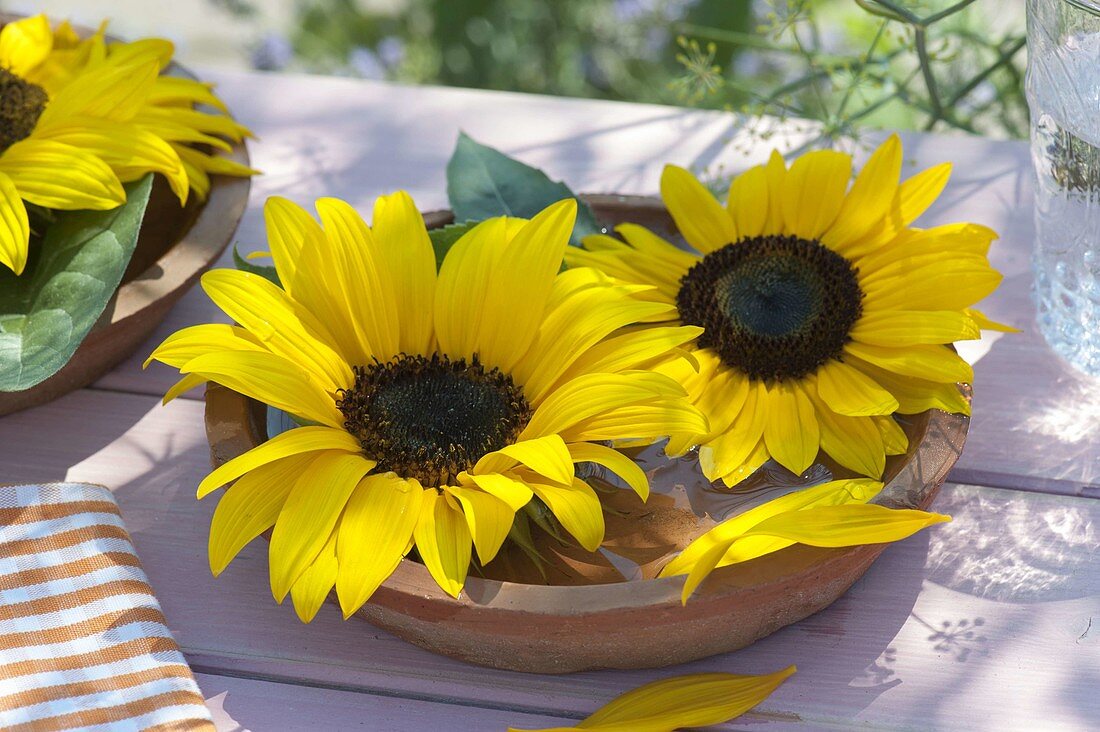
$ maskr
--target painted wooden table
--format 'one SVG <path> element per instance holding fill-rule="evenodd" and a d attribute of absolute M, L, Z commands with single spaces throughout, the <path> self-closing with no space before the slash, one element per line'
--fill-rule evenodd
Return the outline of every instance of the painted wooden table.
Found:
<path fill-rule="evenodd" d="M 76 480 L 104 483 L 114 490 L 154 588 L 223 730 L 485 730 L 561 725 L 577 720 L 619 692 L 664 675 L 703 671 L 765 673 L 796 663 L 800 673 L 728 729 L 952 729 L 1039 730 L 1100 728 L 1100 383 L 1076 375 L 1049 351 L 1036 331 L 1030 298 L 1031 188 L 1027 147 L 1022 143 L 912 135 L 906 139 L 908 156 L 920 166 L 953 159 L 956 173 L 943 199 L 922 221 L 928 225 L 966 218 L 989 225 L 1003 234 L 992 255 L 1006 282 L 982 307 L 993 317 L 1023 327 L 1024 335 L 994 335 L 964 348 L 976 368 L 974 416 L 966 451 L 933 508 L 956 519 L 891 547 L 855 587 L 831 608 L 741 651 L 673 669 L 547 677 L 480 669 L 430 654 L 326 606 L 309 627 L 270 599 L 263 542 L 248 547 L 218 581 L 211 578 L 206 562 L 207 525 L 215 502 L 194 500 L 195 485 L 209 468 L 200 391 L 163 408 L 158 398 L 174 378 L 169 368 L 140 369 L 140 361 L 162 337 L 183 326 L 220 318 L 198 289 L 186 297 L 143 351 L 93 386 L 48 405 L 0 420 L 0 482 Z M 217 76 L 222 95 L 260 138 L 250 146 L 255 165 L 263 170 L 238 236 L 243 251 L 263 247 L 262 201 L 276 193 L 306 204 L 323 195 L 342 197 L 368 213 L 377 194 L 405 187 L 424 209 L 445 207 L 444 167 L 460 128 L 588 192 L 653 193 L 664 162 L 732 171 L 764 159 L 768 150 L 757 144 L 746 158 L 744 131 L 733 116 L 660 107 L 435 88 L 410 88 L 339 79 L 243 74 Z"/>

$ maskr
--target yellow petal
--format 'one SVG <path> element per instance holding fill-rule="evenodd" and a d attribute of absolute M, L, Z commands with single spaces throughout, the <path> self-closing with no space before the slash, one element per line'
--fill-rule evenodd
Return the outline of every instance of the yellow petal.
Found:
<path fill-rule="evenodd" d="M 424 493 L 420 516 L 414 532 L 415 543 L 424 564 L 441 589 L 457 599 L 461 591 L 468 572 L 471 555 L 471 534 L 463 513 L 451 503 L 452 499 L 445 495 L 440 495 L 433 489 L 428 489 Z"/>
<path fill-rule="evenodd" d="M 895 134 L 889 137 L 871 156 L 855 180 L 845 199 L 835 222 L 822 237 L 822 243 L 831 247 L 860 238 L 886 217 L 897 193 L 902 161 L 902 145 L 899 137 Z"/>
<path fill-rule="evenodd" d="M 525 393 L 532 404 L 537 405 L 553 385 L 576 359 L 608 335 L 633 323 L 644 321 L 656 315 L 668 315 L 675 318 L 675 308 L 670 305 L 636 300 L 626 288 L 606 287 L 594 287 L 577 292 L 546 314 L 538 329 L 537 338 L 521 361 L 512 370 L 513 378 L 523 384 Z"/>
<path fill-rule="evenodd" d="M 283 357 L 263 352 L 228 351 L 207 354 L 194 359 L 179 370 L 184 374 L 194 373 L 269 405 L 320 424 L 341 428 L 345 419 L 335 405 L 334 399 L 317 386 L 306 371 Z"/>
<path fill-rule="evenodd" d="M 764 440 L 760 439 L 742 463 L 728 472 L 719 477 L 727 487 L 732 488 L 742 481 L 748 479 L 752 474 L 766 463 L 771 457 Z"/>
<path fill-rule="evenodd" d="M 759 236 L 765 232 L 769 211 L 768 175 L 765 166 L 756 166 L 747 170 L 735 178 L 731 183 L 728 195 L 727 209 L 734 222 L 739 238 L 747 238 Z"/>
<path fill-rule="evenodd" d="M 951 521 L 949 516 L 910 509 L 891 509 L 874 504 L 853 503 L 834 506 L 822 506 L 777 515 L 754 526 L 746 535 L 780 536 L 800 543 L 822 547 L 842 547 L 878 543 L 886 543 L 904 539 L 925 527 Z"/>
<path fill-rule="evenodd" d="M 482 565 L 486 564 L 494 558 L 507 537 L 515 518 L 515 511 L 501 500 L 488 493 L 475 488 L 456 486 L 448 486 L 445 490 L 460 501 L 479 560 Z"/>
<path fill-rule="evenodd" d="M 947 310 L 933 311 L 877 310 L 863 314 L 850 333 L 852 338 L 861 342 L 873 345 L 897 347 L 924 344 L 947 344 L 955 341 L 980 338 L 980 327 L 972 318 L 963 312 Z"/>
<path fill-rule="evenodd" d="M 391 473 L 380 475 L 368 475 L 360 481 L 349 499 L 340 523 L 336 553 L 340 566 L 335 582 L 342 611 L 345 619 L 355 613 L 396 569 L 404 554 L 419 518 L 424 491 L 416 480 L 405 480 Z"/>
<path fill-rule="evenodd" d="M 562 376 L 561 383 L 584 374 L 601 372 L 610 373 L 636 368 L 670 354 L 679 347 L 691 342 L 703 333 L 703 329 L 695 326 L 666 326 L 646 328 L 608 338 L 584 352 L 570 366 Z"/>
<path fill-rule="evenodd" d="M 581 463 L 593 463 L 604 467 L 616 475 L 634 490 L 643 501 L 647 500 L 649 495 L 649 486 L 648 479 L 645 473 L 635 461 L 615 449 L 596 443 L 579 442 L 568 445 L 569 454 L 574 462 Z"/>
<path fill-rule="evenodd" d="M 197 491 L 197 497 L 201 499 L 218 488 L 264 465 L 290 456 L 323 451 L 337 451 L 356 454 L 362 450 L 358 440 L 343 430 L 320 426 L 305 426 L 283 432 L 221 465 L 202 480 Z"/>
<path fill-rule="evenodd" d="M 372 468 L 373 464 L 360 456 L 334 451 L 320 453 L 294 484 L 279 514 L 272 534 L 269 555 L 270 582 L 274 598 L 281 603 L 292 586 L 316 557 L 330 537 L 352 493 L 364 475 Z"/>
<path fill-rule="evenodd" d="M 488 473 L 468 476 L 481 489 L 499 499 L 511 508 L 513 512 L 517 511 L 529 502 L 533 496 L 533 491 L 527 483 L 514 476 L 495 473 Z"/>
<path fill-rule="evenodd" d="M 38 129 L 47 129 L 50 125 L 63 122 L 74 117 L 85 116 L 102 118 L 125 122 L 135 120 L 151 90 L 159 73 L 159 67 L 155 61 L 124 64 L 112 67 L 101 66 L 80 74 L 53 95 L 38 121 Z"/>
<path fill-rule="evenodd" d="M 683 728 L 709 727 L 734 719 L 763 701 L 787 678 L 798 670 L 793 665 L 776 673 L 760 676 L 752 676 L 721 673 L 694 674 L 655 681 L 621 695 L 574 727 L 546 729 L 534 732 L 572 732 L 583 730 L 590 732 L 665 732 Z M 511 727 L 508 732 L 523 732 Z"/>
<path fill-rule="evenodd" d="M 849 363 L 865 373 L 893 394 L 899 403 L 898 412 L 902 414 L 916 414 L 931 409 L 941 409 L 945 411 L 970 415 L 970 405 L 962 395 L 954 381 L 947 382 L 928 380 L 900 374 L 858 359 L 848 359 Z"/>
<path fill-rule="evenodd" d="M 708 424 L 705 417 L 699 410 L 681 397 L 661 398 L 652 402 L 615 408 L 594 416 L 563 430 L 561 435 L 568 442 L 613 440 L 621 445 L 634 440 L 639 444 L 647 444 L 664 438 L 682 434 L 701 435 L 708 431 Z"/>
<path fill-rule="evenodd" d="M 819 150 L 802 155 L 792 165 L 786 176 L 783 194 L 783 215 L 786 232 L 805 239 L 819 239 L 835 221 L 843 203 L 851 171 L 851 157 L 845 154 L 828 150 Z"/>
<path fill-rule="evenodd" d="M 849 416 L 862 416 L 891 414 L 898 409 L 898 402 L 889 392 L 869 377 L 846 363 L 835 360 L 829 360 L 816 371 L 817 381 L 817 393 L 830 409 L 838 414 Z"/>
<path fill-rule="evenodd" d="M 25 206 L 11 178 L 0 171 L 0 263 L 12 270 L 17 275 L 21 275 L 25 267 L 29 250 L 29 222 Z"/>
<path fill-rule="evenodd" d="M 559 435 L 551 434 L 543 437 L 521 441 L 504 447 L 481 458 L 475 466 L 474 473 L 500 473 L 512 468 L 518 463 L 525 465 L 539 474 L 556 482 L 567 483 L 572 480 L 574 472 L 570 455 L 565 443 Z"/>
<path fill-rule="evenodd" d="M 202 288 L 214 303 L 231 318 L 252 334 L 272 352 L 300 366 L 326 391 L 330 392 L 351 387 L 356 379 L 348 364 L 336 350 L 326 342 L 331 336 L 320 336 L 322 325 L 307 311 L 301 307 L 280 288 L 260 275 L 237 270 L 215 269 L 204 274 L 201 279 Z"/>
<path fill-rule="evenodd" d="M 47 16 L 43 14 L 33 16 L 5 23 L 0 33 L 0 66 L 19 76 L 25 76 L 48 57 L 53 45 L 53 36 Z"/>
<path fill-rule="evenodd" d="M 209 563 L 213 574 L 217 577 L 247 544 L 274 525 L 285 501 L 296 481 L 312 463 L 315 456 L 311 454 L 301 454 L 280 459 L 258 466 L 243 476 L 220 497 L 211 521 L 208 548 Z"/>
<path fill-rule="evenodd" d="M 763 435 L 767 450 L 775 460 L 795 474 L 801 474 L 812 465 L 817 454 L 820 440 L 819 428 L 812 404 L 797 383 L 778 382 L 768 389 L 767 414 Z"/>
<path fill-rule="evenodd" d="M 508 372 L 527 350 L 534 338 L 543 317 L 555 278 L 560 270 L 564 253 L 573 229 L 577 210 L 577 200 L 570 198 L 548 206 L 522 227 L 501 254 L 489 280 L 481 316 L 483 320 L 477 342 L 478 350 L 484 362 Z"/>
<path fill-rule="evenodd" d="M 737 240 L 737 233 L 730 215 L 703 184 L 698 181 L 692 173 L 678 166 L 666 165 L 662 173 L 660 184 L 661 196 L 679 230 L 687 242 L 701 252 L 709 253 Z"/>
<path fill-rule="evenodd" d="M 973 368 L 949 347 L 938 345 L 920 345 L 897 349 L 870 345 L 852 341 L 845 346 L 845 352 L 879 367 L 898 374 L 937 381 L 971 382 L 973 378 Z"/>
<path fill-rule="evenodd" d="M 382 264 L 374 235 L 351 205 L 337 199 L 322 198 L 315 203 L 324 226 L 324 237 L 314 245 L 304 246 L 295 281 L 295 298 L 325 322 L 331 324 L 331 331 L 341 336 L 341 348 L 346 358 L 354 363 L 369 363 L 374 358 L 385 362 L 399 353 L 401 324 L 396 292 L 399 283 L 391 281 Z"/>
<path fill-rule="evenodd" d="M 192 359 L 204 354 L 224 350 L 234 351 L 238 350 L 261 351 L 266 350 L 261 342 L 249 332 L 237 326 L 217 323 L 212 323 L 187 327 L 175 332 L 167 338 L 153 351 L 143 364 L 143 369 L 156 360 L 178 369 Z"/>
<path fill-rule="evenodd" d="M 310 214 L 296 204 L 283 197 L 274 196 L 268 198 L 264 205 L 264 216 L 267 235 L 272 257 L 283 288 L 288 294 L 293 294 L 293 285 L 302 249 L 307 243 L 317 247 L 324 235 L 320 227 Z"/>
<path fill-rule="evenodd" d="M 742 465 L 753 452 L 763 435 L 768 416 L 767 410 L 769 405 L 766 386 L 761 382 L 751 382 L 751 386 L 746 394 L 743 407 L 740 414 L 725 431 L 699 447 L 700 466 L 708 480 L 715 481 L 732 472 Z"/>
<path fill-rule="evenodd" d="M 885 467 L 885 451 L 881 435 L 870 417 L 850 417 L 837 414 L 818 398 L 814 400 L 817 407 L 816 414 L 820 429 L 822 450 L 843 466 L 860 474 L 875 478 L 880 478 Z M 816 396 L 810 391 L 811 399 Z"/>
<path fill-rule="evenodd" d="M 336 554 L 336 543 L 338 529 L 332 532 L 328 540 L 315 559 L 293 585 L 290 592 L 296 613 L 303 623 L 311 622 L 330 593 L 337 579 L 338 565 Z"/>
<path fill-rule="evenodd" d="M 787 169 L 783 157 L 777 150 L 773 150 L 765 167 L 768 190 L 768 215 L 763 234 L 781 234 L 785 229 L 783 214 L 783 204 L 784 194 L 787 178 Z"/>
<path fill-rule="evenodd" d="M 1012 326 L 994 321 L 989 318 L 982 312 L 973 308 L 968 308 L 965 312 L 981 330 L 989 330 L 1013 333 L 1018 333 L 1022 332 L 1020 329 Z"/>
<path fill-rule="evenodd" d="M 88 117 L 77 117 L 56 124 L 36 135 L 37 139 L 54 141 L 82 149 L 104 161 L 125 182 L 136 180 L 148 172 L 156 172 L 164 175 L 170 187 L 182 204 L 186 202 L 188 191 L 188 179 L 183 163 L 175 150 L 165 141 L 153 134 L 133 124 Z"/>
<path fill-rule="evenodd" d="M 433 314 L 436 277 L 436 260 L 423 218 L 408 193 L 399 191 L 391 195 L 379 197 L 375 204 L 372 223 L 378 254 L 389 279 L 393 282 L 401 326 L 400 335 L 400 348 L 402 352 L 411 354 L 428 352 L 433 339 Z"/>
<path fill-rule="evenodd" d="M 451 247 L 440 267 L 437 281 L 434 318 L 439 345 L 442 352 L 454 358 L 471 359 L 478 349 L 478 335 L 483 325 L 483 311 L 492 273 L 498 269 L 497 261 L 507 244 L 508 219 L 497 217 L 483 222 L 468 231 Z"/>
<path fill-rule="evenodd" d="M 553 484 L 531 481 L 529 485 L 538 497 L 543 501 L 566 530 L 588 551 L 595 551 L 603 541 L 605 529 L 602 506 L 594 490 L 579 478 L 574 478 L 570 484 Z"/>
<path fill-rule="evenodd" d="M 162 400 L 162 404 L 166 405 L 183 394 L 193 389 L 206 384 L 207 380 L 202 376 L 191 374 L 181 378 L 167 390 Z"/>
<path fill-rule="evenodd" d="M 883 484 L 877 481 L 862 479 L 844 479 L 794 491 L 773 499 L 724 521 L 694 541 L 659 572 L 661 577 L 685 574 L 715 545 L 728 546 L 766 519 L 788 512 L 796 512 L 813 506 L 866 501 L 881 491 Z"/>
<path fill-rule="evenodd" d="M 0 172 L 6 173 L 24 201 L 48 208 L 67 210 L 102 210 L 113 209 L 126 201 L 125 192 L 118 178 L 108 165 L 89 151 L 51 140 L 42 140 L 32 137 L 15 143 L 0 156 Z"/>
<path fill-rule="evenodd" d="M 865 288 L 865 306 L 869 311 L 886 310 L 960 310 L 970 306 L 992 293 L 1003 280 L 1003 276 L 982 259 L 971 257 L 958 257 L 892 277 L 884 278 Z"/>
<path fill-rule="evenodd" d="M 886 455 L 901 455 L 907 452 L 909 443 L 908 438 L 904 431 L 894 418 L 890 416 L 874 417 L 874 422 L 882 437 Z"/>
<path fill-rule="evenodd" d="M 589 419 L 620 407 L 641 403 L 657 401 L 662 397 L 683 395 L 683 389 L 666 376 L 647 372 L 630 372 L 615 374 L 586 374 L 576 378 L 556 389 L 535 411 L 530 421 L 520 436 L 521 440 L 562 432 Z"/>
<path fill-rule="evenodd" d="M 616 225 L 615 229 L 635 250 L 657 260 L 674 271 L 676 278 L 682 275 L 700 260 L 697 256 L 686 251 L 669 242 L 641 225 L 628 222 Z"/>

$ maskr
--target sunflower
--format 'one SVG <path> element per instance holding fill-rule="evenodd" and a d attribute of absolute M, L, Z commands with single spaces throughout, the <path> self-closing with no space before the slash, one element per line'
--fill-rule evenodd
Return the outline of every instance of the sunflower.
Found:
<path fill-rule="evenodd" d="M 133 86 L 123 81 L 107 88 L 103 74 L 91 72 L 78 76 L 78 82 L 50 99 L 43 88 L 27 79 L 39 58 L 35 46 L 40 28 L 22 21 L 5 25 L 0 32 L 0 263 L 21 275 L 29 253 L 30 229 L 27 204 L 52 209 L 112 209 L 125 201 L 125 193 L 118 176 L 97 148 L 85 145 L 81 139 L 87 135 L 101 137 L 115 147 L 123 146 L 128 129 L 124 124 L 112 129 L 98 111 L 105 105 L 122 104 Z M 86 87 L 110 93 L 99 99 L 87 97 Z"/>
<path fill-rule="evenodd" d="M 248 131 L 225 115 L 199 112 L 192 105 L 202 102 L 225 110 L 208 86 L 192 80 L 160 75 L 173 53 L 167 41 L 148 40 L 129 44 L 106 44 L 102 29 L 89 39 L 80 39 L 66 22 L 52 30 L 44 14 L 5 24 L 0 31 L 0 252 L 0 263 L 21 275 L 29 253 L 30 227 L 26 204 L 58 210 L 111 209 L 126 201 L 122 183 L 136 180 L 150 172 L 161 173 L 183 205 L 191 189 L 204 198 L 210 187 L 209 174 L 250 175 L 257 171 L 194 148 L 199 144 L 226 151 Z"/>
<path fill-rule="evenodd" d="M 948 181 L 950 164 L 935 166 L 899 183 L 903 147 L 893 135 L 872 156 L 849 188 L 852 165 L 850 155 L 822 150 L 802 155 L 788 168 L 779 154 L 733 179 L 724 207 L 689 171 L 667 165 L 661 179 L 661 196 L 685 241 L 696 251 L 685 251 L 636 224 L 618 226 L 622 240 L 602 234 L 585 238 L 584 249 L 571 249 L 565 258 L 570 266 L 593 266 L 620 281 L 653 286 L 645 297 L 676 308 L 676 318 L 655 325 L 689 324 L 705 329 L 690 347 L 698 367 L 681 358 L 660 369 L 687 387 L 692 399 L 710 420 L 708 432 L 675 434 L 666 450 L 676 456 L 698 444 L 700 465 L 708 479 L 734 486 L 771 458 L 798 475 L 814 464 L 819 449 L 853 472 L 878 479 L 883 473 L 886 455 L 905 453 L 908 439 L 892 415 L 918 413 L 933 408 L 969 414 L 969 405 L 955 384 L 972 380 L 972 368 L 946 344 L 980 337 L 980 328 L 1009 329 L 989 320 L 970 306 L 991 293 L 1003 278 L 988 263 L 987 252 L 996 234 L 987 227 L 965 222 L 918 230 L 910 225 L 933 203 Z"/>
<path fill-rule="evenodd" d="M 693 326 L 621 332 L 627 323 L 671 315 L 672 305 L 638 299 L 645 288 L 615 284 L 587 267 L 559 272 L 577 211 L 572 198 L 552 205 L 530 220 L 491 218 L 469 231 L 449 250 L 437 274 L 433 249 L 420 214 L 406 193 L 378 198 L 370 228 L 346 202 L 323 198 L 315 204 L 322 223 L 286 199 L 270 198 L 264 207 L 269 243 L 281 287 L 247 271 L 215 270 L 203 276 L 202 287 L 236 325 L 198 325 L 171 336 L 149 357 L 177 368 L 186 376 L 166 397 L 210 380 L 294 415 L 303 423 L 215 469 L 198 487 L 199 498 L 234 480 L 214 511 L 209 544 L 211 569 L 218 575 L 246 543 L 273 526 L 269 554 L 271 588 L 277 602 L 290 593 L 300 617 L 308 623 L 334 584 L 346 618 L 362 605 L 413 547 L 441 589 L 457 597 L 467 576 L 473 548 L 482 564 L 493 560 L 520 510 L 533 501 L 541 501 L 581 546 L 594 551 L 602 541 L 605 523 L 597 494 L 574 470 L 575 463 L 595 463 L 617 474 L 644 499 L 649 487 L 641 468 L 605 442 L 626 439 L 658 440 L 674 431 L 705 431 L 705 420 L 671 378 L 644 369 L 700 334 Z"/>

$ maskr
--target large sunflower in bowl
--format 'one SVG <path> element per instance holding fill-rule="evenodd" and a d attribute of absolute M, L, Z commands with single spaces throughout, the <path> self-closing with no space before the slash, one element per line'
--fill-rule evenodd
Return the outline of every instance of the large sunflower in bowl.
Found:
<path fill-rule="evenodd" d="M 970 307 L 993 291 L 1002 278 L 987 262 L 994 231 L 970 222 L 920 229 L 910 226 L 935 200 L 948 180 L 950 165 L 938 165 L 899 183 L 903 147 L 894 135 L 876 150 L 850 187 L 852 157 L 835 151 L 815 151 L 800 157 L 788 168 L 779 154 L 734 179 L 724 206 L 687 170 L 667 165 L 661 179 L 662 198 L 681 234 L 694 251 L 685 251 L 636 224 L 617 227 L 622 238 L 593 235 L 566 255 L 569 265 L 596 267 L 621 281 L 654 286 L 647 297 L 676 308 L 674 318 L 656 325 L 689 324 L 705 329 L 691 346 L 697 365 L 680 358 L 662 369 L 685 385 L 710 422 L 707 432 L 676 434 L 667 451 L 678 455 L 699 444 L 699 462 L 708 479 L 734 486 L 771 458 L 798 475 L 812 465 L 820 449 L 849 470 L 878 479 L 883 473 L 886 455 L 905 453 L 908 439 L 892 415 L 918 413 L 934 408 L 969 414 L 969 405 L 956 386 L 972 379 L 972 368 L 947 345 L 957 340 L 978 338 L 982 327 L 1004 328 Z"/>
<path fill-rule="evenodd" d="M 602 464 L 646 498 L 647 477 L 631 460 L 605 443 L 618 440 L 653 441 L 675 432 L 704 432 L 707 422 L 670 377 L 645 370 L 700 333 L 692 326 L 621 332 L 628 323 L 671 315 L 672 305 L 638 299 L 647 288 L 615 285 L 593 269 L 559 271 L 577 211 L 572 199 L 552 205 L 530 220 L 491 218 L 469 231 L 450 248 L 438 272 L 424 221 L 406 193 L 379 198 L 370 228 L 345 202 L 322 198 L 316 204 L 323 226 L 286 199 L 272 198 L 265 207 L 269 244 L 282 287 L 252 273 L 217 269 L 204 276 L 201 286 L 237 325 L 198 325 L 171 336 L 150 357 L 180 369 L 185 376 L 167 397 L 209 380 L 297 416 L 306 425 L 281 434 L 214 470 L 199 486 L 199 497 L 235 480 L 216 508 L 210 535 L 210 566 L 218 574 L 245 544 L 273 526 L 269 555 L 272 592 L 280 603 L 289 591 L 302 620 L 310 620 L 334 584 L 345 616 L 355 613 L 413 547 L 439 586 L 455 597 L 462 590 L 474 548 L 481 563 L 492 561 L 513 526 L 515 514 L 533 501 L 540 502 L 585 549 L 595 550 L 605 535 L 601 500 L 573 468 L 576 463 Z"/>

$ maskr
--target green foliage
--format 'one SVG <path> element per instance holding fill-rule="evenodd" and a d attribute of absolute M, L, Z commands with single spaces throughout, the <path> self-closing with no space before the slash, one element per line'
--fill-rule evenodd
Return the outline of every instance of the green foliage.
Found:
<path fill-rule="evenodd" d="M 146 175 L 141 181 L 128 185 L 126 204 L 109 211 L 56 212 L 25 273 L 19 278 L 7 270 L 0 271 L 0 391 L 21 391 L 32 387 L 53 375 L 65 365 L 101 315 L 117 289 L 134 251 L 152 184 L 152 175 Z"/>
<path fill-rule="evenodd" d="M 749 79 L 737 79 L 736 69 L 725 74 L 726 89 L 707 93 L 703 104 L 776 117 L 815 120 L 819 142 L 854 136 L 860 127 L 893 127 L 932 130 L 954 129 L 973 133 L 1017 137 L 1026 135 L 1028 116 L 1022 85 L 1025 39 L 1022 6 L 986 0 L 963 0 L 931 2 L 890 0 L 857 0 L 842 13 L 835 3 L 806 0 L 768 0 L 769 9 L 752 38 L 705 27 L 680 27 L 692 40 L 682 39 L 683 44 L 699 43 L 694 39 L 735 41 L 756 49 Z M 708 76 L 691 63 L 689 52 L 682 61 L 681 87 L 705 86 Z M 756 122 L 756 137 L 768 137 L 772 121 Z M 844 28 L 844 43 L 836 43 L 839 28 Z"/>
<path fill-rule="evenodd" d="M 281 287 L 280 279 L 274 266 L 258 265 L 240 255 L 237 245 L 235 243 L 232 254 L 234 262 L 237 269 L 261 276 L 268 280 L 274 284 Z"/>
<path fill-rule="evenodd" d="M 447 167 L 448 196 L 457 221 L 476 221 L 498 216 L 533 217 L 551 203 L 576 196 L 564 183 L 550 180 L 542 171 L 524 164 L 494 149 L 478 143 L 461 132 L 456 147 Z M 594 214 L 588 205 L 578 200 L 577 220 L 572 237 L 572 244 L 578 244 L 584 236 L 599 233 L 601 229 Z"/>
<path fill-rule="evenodd" d="M 291 67 L 409 82 L 688 105 L 768 116 L 751 124 L 750 141 L 771 137 L 776 118 L 810 120 L 820 142 L 853 135 L 862 127 L 953 129 L 996 136 L 1023 137 L 1027 130 L 1027 110 L 1022 87 L 1024 59 L 1024 3 L 999 0 L 554 0 L 401 0 L 395 3 L 368 3 L 357 0 L 300 0 L 289 42 L 296 54 Z M 255 16 L 256 0 L 209 0 L 244 17 Z"/>
<path fill-rule="evenodd" d="M 446 255 L 457 241 L 480 222 L 473 220 L 468 220 L 460 223 L 453 223 L 442 227 L 429 230 L 429 235 L 435 255 L 437 270 L 441 267 Z"/>

